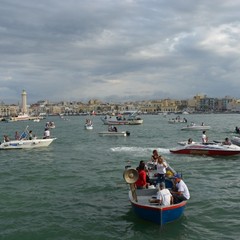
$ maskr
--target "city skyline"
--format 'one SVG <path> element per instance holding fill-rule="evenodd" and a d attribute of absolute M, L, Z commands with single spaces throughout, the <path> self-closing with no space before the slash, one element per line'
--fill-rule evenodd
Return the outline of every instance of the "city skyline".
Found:
<path fill-rule="evenodd" d="M 0 29 L 1 35 L 0 50 L 1 56 L 0 73 L 0 96 L 2 101 L 11 104 L 19 102 L 19 94 L 24 88 L 28 93 L 28 102 L 33 103 L 39 100 L 48 100 L 53 102 L 64 101 L 87 101 L 91 99 L 99 99 L 105 102 L 117 102 L 171 98 L 172 99 L 183 99 L 190 98 L 199 93 L 214 97 L 232 96 L 239 99 L 239 65 L 240 51 L 239 44 L 240 23 L 239 18 L 240 2 L 231 0 L 194 1 L 184 0 L 177 1 L 131 0 L 116 1 L 100 0 L 96 1 L 52 0 L 38 2 L 27 0 L 20 1 L 12 0 L 5 0 L 1 2 L 0 16 Z"/>

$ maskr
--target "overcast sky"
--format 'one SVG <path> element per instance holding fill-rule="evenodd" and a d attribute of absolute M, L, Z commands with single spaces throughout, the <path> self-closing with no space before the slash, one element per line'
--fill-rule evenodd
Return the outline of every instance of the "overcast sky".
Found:
<path fill-rule="evenodd" d="M 7 103 L 16 103 L 21 100 L 21 93 L 24 88 L 27 93 L 28 104 L 40 100 L 61 101 L 87 101 L 93 98 L 111 102 L 130 100 L 159 99 L 168 98 L 183 99 L 190 98 L 197 94 L 205 94 L 210 97 L 222 97 L 229 96 L 240 98 L 240 1 L 235 0 L 67 0 L 0 0 L 0 101 Z"/>

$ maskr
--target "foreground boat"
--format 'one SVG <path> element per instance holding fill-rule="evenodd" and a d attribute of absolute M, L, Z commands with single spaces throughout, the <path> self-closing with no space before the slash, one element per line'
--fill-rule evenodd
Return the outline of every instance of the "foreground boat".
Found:
<path fill-rule="evenodd" d="M 129 195 L 129 199 L 131 203 L 133 211 L 140 217 L 145 220 L 153 222 L 162 226 L 166 224 L 177 220 L 183 215 L 187 201 L 182 201 L 181 203 L 164 206 L 157 204 L 150 203 L 149 200 L 151 198 L 156 197 L 158 189 L 135 189 L 134 184 L 138 177 L 138 172 L 134 169 L 128 169 L 124 171 L 123 176 L 125 180 L 130 186 Z M 166 185 L 172 185 L 172 181 L 168 179 Z"/>
<path fill-rule="evenodd" d="M 20 149 L 28 149 L 37 148 L 46 147 L 50 145 L 56 138 L 51 138 L 47 139 L 42 139 L 24 140 L 13 140 L 8 142 L 4 142 L 0 144 L 0 150 Z"/>
<path fill-rule="evenodd" d="M 184 154 L 199 155 L 218 156 L 230 156 L 240 154 L 240 147 L 238 146 L 233 144 L 229 145 L 225 145 L 221 143 L 209 143 L 205 144 L 201 143 L 194 143 L 190 144 L 186 144 L 176 148 L 170 149 L 170 152 L 176 154 Z"/>

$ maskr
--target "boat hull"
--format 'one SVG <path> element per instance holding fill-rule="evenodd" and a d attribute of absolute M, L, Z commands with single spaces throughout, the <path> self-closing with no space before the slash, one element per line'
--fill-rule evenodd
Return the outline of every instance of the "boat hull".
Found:
<path fill-rule="evenodd" d="M 46 147 L 50 145 L 56 138 L 51 138 L 47 139 L 43 139 L 25 140 L 20 140 L 5 142 L 0 145 L 0 150 L 4 150 L 19 149 L 28 149 L 37 148 Z"/>
<path fill-rule="evenodd" d="M 102 119 L 102 120 L 105 125 L 141 125 L 143 122 L 142 118 L 141 120 L 118 120 L 120 121 L 116 120 L 117 121 L 113 120 L 108 120 Z"/>
<path fill-rule="evenodd" d="M 119 132 L 113 132 L 103 131 L 105 132 L 100 132 L 98 133 L 100 137 L 101 136 L 124 136 L 125 137 L 130 135 L 131 134 L 127 131 Z"/>
<path fill-rule="evenodd" d="M 189 126 L 181 128 L 181 130 L 186 131 L 197 131 L 208 130 L 212 127 L 208 126 Z"/>
<path fill-rule="evenodd" d="M 217 145 L 212 144 L 208 145 L 202 144 L 196 144 L 191 145 L 191 144 L 179 148 L 171 149 L 170 150 L 171 153 L 178 154 L 200 155 L 217 156 L 231 156 L 240 154 L 240 149 L 239 147 L 234 145 L 226 146 Z"/>
<path fill-rule="evenodd" d="M 137 215 L 141 218 L 148 221 L 153 222 L 162 226 L 163 225 L 176 221 L 178 219 L 183 215 L 187 201 L 184 201 L 178 204 L 175 204 L 167 206 L 156 205 L 142 204 L 139 202 L 134 201 L 132 198 L 131 191 L 129 193 L 132 208 L 136 215 Z M 139 199 L 138 192 L 137 194 L 137 195 Z M 150 194 L 149 199 L 151 196 Z M 148 191 L 150 190 L 145 190 Z"/>

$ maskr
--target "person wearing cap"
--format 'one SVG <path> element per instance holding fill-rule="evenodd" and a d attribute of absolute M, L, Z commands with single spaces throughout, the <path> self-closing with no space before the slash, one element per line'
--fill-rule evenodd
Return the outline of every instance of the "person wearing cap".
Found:
<path fill-rule="evenodd" d="M 180 203 L 182 201 L 190 199 L 190 194 L 187 186 L 183 180 L 182 179 L 181 175 L 179 174 L 175 174 L 174 176 L 175 184 L 176 187 L 175 191 L 171 191 L 172 194 L 174 199 L 174 203 Z"/>
<path fill-rule="evenodd" d="M 149 199 L 149 202 L 152 203 L 159 203 L 161 205 L 165 206 L 173 204 L 173 197 L 169 190 L 165 188 L 165 183 L 163 182 L 161 182 L 159 186 L 159 191 L 157 193 L 157 198 L 155 199 Z"/>

